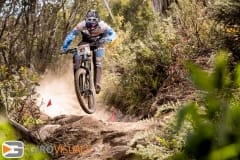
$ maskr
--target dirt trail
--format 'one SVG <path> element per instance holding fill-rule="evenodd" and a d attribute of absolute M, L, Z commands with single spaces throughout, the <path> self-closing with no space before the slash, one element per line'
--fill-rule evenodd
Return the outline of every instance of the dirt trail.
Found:
<path fill-rule="evenodd" d="M 40 86 L 36 89 L 39 94 L 38 105 L 40 106 L 40 110 L 44 113 L 51 117 L 53 117 L 61 115 L 87 115 L 81 108 L 78 102 L 75 92 L 74 87 L 72 70 L 70 69 L 66 73 L 59 76 L 54 75 L 52 72 L 49 72 L 43 76 L 41 81 L 40 82 Z M 112 113 L 108 111 L 106 106 L 104 106 L 102 102 L 98 99 L 101 99 L 97 97 L 97 111 L 93 114 L 91 115 L 93 116 L 100 120 L 108 121 L 111 117 Z"/>
<path fill-rule="evenodd" d="M 116 160 L 133 160 L 132 155 L 127 153 L 131 146 L 130 142 L 134 139 L 135 134 L 141 132 L 149 131 L 161 126 L 160 124 L 156 125 L 155 121 L 147 122 L 107 122 L 100 120 L 98 120 L 92 116 L 88 115 L 78 116 L 66 116 L 58 116 L 54 118 L 46 125 L 39 129 L 38 134 L 40 139 L 46 143 L 58 149 L 53 150 L 52 159 L 61 160 L 109 160 L 112 158 Z M 136 145 L 136 143 L 132 144 L 132 145 Z"/>
<path fill-rule="evenodd" d="M 113 119 L 112 112 L 108 111 L 106 106 L 100 101 L 100 97 L 97 97 L 97 109 L 94 114 L 88 115 L 82 111 L 75 95 L 73 79 L 73 75 L 70 68 L 69 71 L 60 76 L 54 75 L 53 73 L 49 72 L 43 76 L 37 91 L 39 94 L 38 105 L 41 111 L 52 118 L 47 123 L 31 133 L 38 139 L 44 143 L 50 144 L 56 146 L 60 146 L 60 149 L 55 151 L 52 158 L 54 159 L 85 160 L 103 160 L 111 158 L 127 160 L 125 159 L 132 159 L 130 155 L 126 154 L 130 147 L 129 143 L 137 132 L 144 131 L 148 131 L 160 125 L 153 121 L 129 122 L 114 122 L 117 121 L 127 121 L 130 119 L 125 117 L 117 120 Z M 72 147 L 76 147 L 76 146 L 80 147 L 81 153 L 71 151 Z M 131 119 L 131 121 L 135 121 L 137 120 Z M 63 144 L 66 145 L 64 149 Z"/>

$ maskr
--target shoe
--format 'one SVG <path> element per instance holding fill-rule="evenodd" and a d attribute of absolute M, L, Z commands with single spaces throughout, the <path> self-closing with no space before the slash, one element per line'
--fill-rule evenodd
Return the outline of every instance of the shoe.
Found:
<path fill-rule="evenodd" d="M 97 84 L 95 90 L 96 90 L 96 94 L 99 94 L 101 90 L 101 86 Z"/>

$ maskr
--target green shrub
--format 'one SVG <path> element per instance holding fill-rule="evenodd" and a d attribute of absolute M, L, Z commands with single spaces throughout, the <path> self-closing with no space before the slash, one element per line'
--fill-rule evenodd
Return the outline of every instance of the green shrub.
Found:
<path fill-rule="evenodd" d="M 22 124 L 26 123 L 23 121 L 30 119 L 36 119 L 39 115 L 39 110 L 36 106 L 34 101 L 37 98 L 35 90 L 36 85 L 38 85 L 37 81 L 38 81 L 38 74 L 24 67 L 20 67 L 19 69 L 14 70 L 13 68 L 11 69 L 4 65 L 1 65 L 0 68 L 0 80 L 1 78 L 0 85 L 1 90 L 0 95 L 0 101 L 2 104 L 7 110 L 9 114 L 13 119 Z M 27 116 L 24 116 L 25 112 L 28 112 Z M 29 124 L 28 122 L 25 124 Z"/>
<path fill-rule="evenodd" d="M 133 27 L 132 37 L 130 38 L 134 39 L 145 38 L 147 33 L 152 29 L 150 27 L 149 29 L 149 24 L 153 22 L 155 19 L 155 15 L 153 11 L 151 2 L 149 1 L 137 0 L 133 1 L 127 0 L 122 0 L 118 1 L 114 1 L 112 5 L 113 7 L 113 11 L 114 15 L 117 15 L 121 17 L 121 21 L 117 21 L 120 29 L 127 30 L 128 25 L 126 24 L 130 23 Z"/>
<path fill-rule="evenodd" d="M 120 53 L 119 61 L 115 61 L 116 65 L 121 66 L 123 69 L 118 82 L 114 84 L 115 88 L 111 87 L 105 92 L 111 93 L 111 97 L 106 95 L 109 103 L 113 103 L 117 107 L 121 109 L 122 111 L 134 114 L 146 114 L 150 108 L 147 106 L 150 104 L 149 102 L 157 93 L 162 83 L 167 77 L 167 70 L 168 66 L 171 61 L 170 51 L 173 44 L 169 43 L 166 43 L 165 34 L 159 33 L 153 37 L 148 37 L 144 40 L 133 41 L 127 44 L 123 44 L 118 48 L 116 52 Z"/>
<path fill-rule="evenodd" d="M 159 123 L 161 127 L 157 128 L 154 129 L 156 130 L 150 130 L 137 133 L 134 137 L 129 143 L 130 149 L 127 153 L 130 154 L 134 155 L 135 159 L 148 160 L 161 160 L 171 158 L 174 154 L 180 150 L 183 145 L 184 141 L 184 137 L 186 133 L 190 128 L 191 127 L 186 127 L 181 130 L 183 132 L 180 134 L 173 134 L 177 132 L 175 132 L 174 127 L 176 120 L 176 110 L 178 110 L 181 104 L 179 103 L 168 103 L 170 104 L 165 104 L 160 106 L 161 110 L 159 109 L 157 115 L 156 113 L 155 118 L 149 119 L 146 120 L 146 121 Z M 171 112 L 168 116 L 163 117 L 164 112 L 169 110 L 170 109 L 175 111 Z M 156 121 L 159 120 L 159 122 Z"/>
<path fill-rule="evenodd" d="M 158 17 L 153 13 L 151 5 L 146 1 L 129 1 L 121 0 L 121 1 L 112 1 L 113 11 L 117 17 L 118 28 L 121 29 L 121 35 L 126 35 L 117 47 L 110 48 L 110 55 L 120 55 L 113 62 L 118 66 L 122 67 L 122 71 L 118 82 L 113 81 L 115 87 L 111 87 L 105 92 L 111 93 L 111 97 L 107 93 L 106 98 L 109 103 L 113 104 L 118 108 L 125 112 L 132 113 L 138 115 L 147 114 L 150 107 L 151 101 L 156 95 L 166 78 L 174 74 L 175 71 L 169 71 L 169 65 L 174 65 L 181 66 L 185 59 L 189 59 L 194 55 L 203 55 L 208 54 L 215 48 L 213 40 L 214 33 L 212 29 L 214 26 L 214 21 L 209 19 L 211 11 L 211 5 L 207 8 L 202 2 L 186 0 L 188 1 L 179 1 L 178 5 L 173 3 L 167 17 Z M 139 23 L 143 21 L 142 27 Z M 133 10 L 132 6 L 136 6 Z M 143 14 L 148 11 L 148 14 Z"/>
<path fill-rule="evenodd" d="M 228 58 L 226 52 L 222 51 L 217 55 L 213 71 L 210 73 L 202 70 L 196 65 L 189 63 L 187 64 L 191 78 L 198 89 L 202 90 L 203 94 L 202 99 L 196 102 L 193 102 L 188 104 L 179 111 L 177 125 L 180 129 L 184 121 L 189 121 L 193 129 L 188 132 L 183 150 L 183 151 L 175 156 L 174 159 L 208 159 L 215 160 L 238 159 L 240 155 L 239 147 L 240 143 L 240 125 L 239 121 L 240 111 L 239 113 L 240 105 L 239 99 L 240 75 L 240 66 L 236 67 L 234 72 L 230 73 L 227 66 Z"/>
<path fill-rule="evenodd" d="M 239 42 L 240 38 L 240 2 L 237 0 L 224 0 L 220 1 L 216 1 L 214 13 L 213 18 L 218 22 L 220 26 L 219 28 L 220 36 L 219 36 L 223 43 L 220 43 L 220 44 L 222 48 L 225 47 L 229 49 L 232 53 L 235 61 L 239 61 L 240 59 L 240 46 Z"/>
<path fill-rule="evenodd" d="M 178 4 L 173 4 L 168 12 L 168 14 L 173 20 L 174 25 L 177 31 L 176 34 L 178 35 L 179 41 L 178 48 L 180 49 L 180 53 L 190 55 L 188 54 L 196 55 L 200 54 L 201 55 L 208 53 L 210 51 L 215 48 L 216 38 L 215 40 L 216 34 L 214 21 L 215 20 L 211 19 L 213 2 L 210 0 L 203 1 L 193 0 L 178 0 Z M 206 7 L 205 3 L 209 4 Z"/>
<path fill-rule="evenodd" d="M 121 71 L 120 75 L 114 81 L 109 83 L 104 96 L 108 103 L 113 104 L 118 108 L 127 113 L 139 115 L 146 115 L 150 109 L 149 105 L 151 100 L 157 93 L 161 85 L 168 75 L 167 74 L 167 70 L 168 66 L 171 62 L 171 52 L 173 47 L 178 41 L 170 18 L 161 21 L 156 16 L 152 9 L 151 3 L 148 1 L 114 1 L 112 5 L 113 7 L 113 12 L 118 12 L 117 23 L 119 26 L 119 33 L 121 36 L 110 48 L 106 50 L 112 57 L 111 58 L 107 57 L 107 58 L 111 63 L 109 68 L 114 67 L 119 67 Z M 110 83 L 115 87 L 109 87 Z M 136 6 L 133 10 L 132 6 Z"/>
<path fill-rule="evenodd" d="M 8 123 L 6 119 L 4 119 L 0 114 L 0 144 L 1 144 L 5 141 L 14 141 L 18 139 L 19 138 L 17 133 L 12 126 Z M 40 152 L 41 151 L 34 153 L 30 151 L 36 151 L 39 149 L 36 146 L 30 143 L 24 142 L 24 156 L 20 159 L 23 160 L 27 160 L 31 159 L 38 160 L 46 160 L 50 159 L 48 155 Z M 7 160 L 5 157 L 4 159 L 1 155 L 0 160 Z"/>

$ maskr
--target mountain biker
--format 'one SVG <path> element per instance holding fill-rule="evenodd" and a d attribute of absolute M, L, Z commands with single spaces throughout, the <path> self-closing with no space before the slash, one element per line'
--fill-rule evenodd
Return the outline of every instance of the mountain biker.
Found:
<path fill-rule="evenodd" d="M 95 10 L 89 10 L 86 15 L 84 20 L 78 23 L 76 27 L 66 36 L 62 49 L 63 53 L 67 53 L 65 52 L 67 51 L 69 46 L 78 33 L 81 32 L 82 37 L 82 41 L 78 44 L 85 43 L 87 43 L 98 42 L 96 46 L 91 46 L 91 50 L 93 50 L 94 76 L 94 82 L 97 95 L 100 92 L 101 88 L 102 67 L 102 59 L 104 55 L 104 45 L 106 42 L 110 42 L 114 40 L 116 37 L 116 33 L 108 24 L 101 20 L 99 15 L 97 11 Z"/>

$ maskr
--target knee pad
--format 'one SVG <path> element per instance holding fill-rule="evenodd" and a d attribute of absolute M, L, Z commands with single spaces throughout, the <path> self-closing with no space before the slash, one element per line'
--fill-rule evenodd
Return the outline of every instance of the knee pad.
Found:
<path fill-rule="evenodd" d="M 104 56 L 104 52 L 105 52 L 104 48 L 100 47 L 95 50 L 96 57 L 98 57 L 102 58 Z"/>

